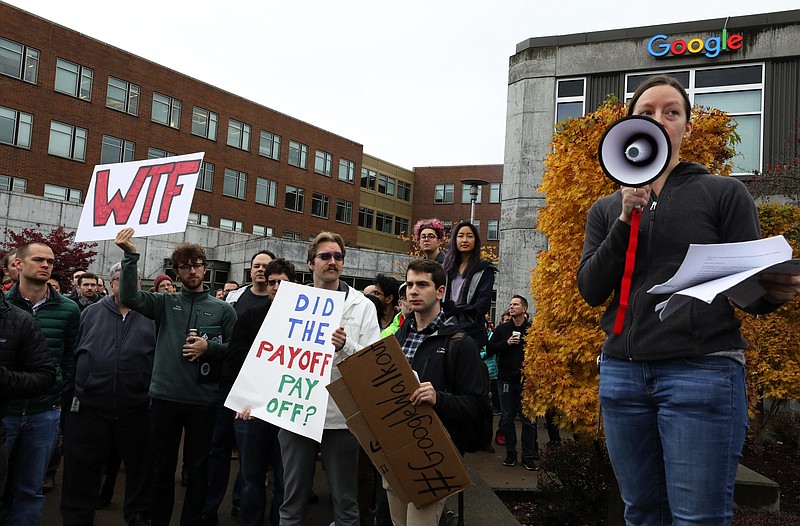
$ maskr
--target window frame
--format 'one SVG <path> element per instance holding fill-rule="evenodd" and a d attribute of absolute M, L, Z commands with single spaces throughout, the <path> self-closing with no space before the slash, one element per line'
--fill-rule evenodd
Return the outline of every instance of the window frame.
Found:
<path fill-rule="evenodd" d="M 340 158 L 339 168 L 338 179 L 349 184 L 354 184 L 354 179 L 356 167 L 356 163 L 344 158 Z M 344 171 L 344 177 L 342 176 Z"/>
<path fill-rule="evenodd" d="M 310 214 L 311 216 L 324 219 L 328 219 L 329 215 L 330 201 L 330 196 L 319 192 L 312 192 L 312 200 Z M 319 208 L 319 210 L 315 212 L 315 208 Z"/>
<path fill-rule="evenodd" d="M 200 137 L 216 142 L 219 124 L 218 114 L 200 106 L 193 106 L 192 115 L 192 121 L 191 134 Z M 205 124 L 202 124 L 196 117 L 199 116 L 205 119 Z M 201 132 L 196 129 L 203 127 L 205 131 Z"/>
<path fill-rule="evenodd" d="M 35 85 L 38 81 L 38 72 L 40 52 L 39 50 L 6 38 L 0 36 L 0 56 L 4 55 L 8 58 L 13 60 L 12 55 L 19 57 L 16 61 L 18 63 L 17 72 L 13 74 L 0 68 L 0 74 Z"/>
<path fill-rule="evenodd" d="M 196 189 L 208 192 L 213 192 L 213 182 L 215 170 L 215 164 L 203 160 L 198 173 L 198 177 L 196 185 Z"/>
<path fill-rule="evenodd" d="M 11 122 L 11 143 L 0 139 L 0 144 L 4 144 L 30 150 L 31 145 L 33 122 L 33 115 L 16 109 L 0 106 L 0 110 L 4 110 L 12 115 L 6 116 L 0 115 L 0 119 L 6 119 Z M 24 143 L 19 139 L 26 135 L 26 140 Z M 23 122 L 24 118 L 27 122 Z"/>
<path fill-rule="evenodd" d="M 307 158 L 308 146 L 305 144 L 295 140 L 289 140 L 289 152 L 287 162 L 288 164 L 305 170 L 307 167 Z M 296 158 L 293 163 L 293 151 Z"/>
<path fill-rule="evenodd" d="M 343 199 L 337 198 L 336 205 L 336 214 L 335 218 L 336 222 L 347 224 L 352 224 L 353 202 Z"/>
<path fill-rule="evenodd" d="M 276 161 L 280 161 L 280 154 L 281 136 L 266 130 L 261 130 L 259 138 L 259 155 Z M 265 152 L 266 148 L 264 147 L 265 141 L 270 144 L 269 151 Z M 269 135 L 270 137 L 266 137 L 265 135 Z"/>
<path fill-rule="evenodd" d="M 106 87 L 106 108 L 121 112 L 130 115 L 138 117 L 141 93 L 141 86 L 109 75 Z M 118 90 L 123 93 L 125 97 L 124 101 L 110 96 L 111 88 Z M 119 83 L 119 85 L 112 85 L 112 82 Z M 124 89 L 120 85 L 125 85 Z"/>
<path fill-rule="evenodd" d="M 27 194 L 27 179 L 0 174 L 0 190 L 9 192 Z"/>
<path fill-rule="evenodd" d="M 256 177 L 256 186 L 255 203 L 261 204 L 272 207 L 276 207 L 277 199 L 278 185 L 277 181 L 261 177 Z M 262 187 L 265 194 L 265 199 L 261 200 L 259 198 L 259 192 Z"/>
<path fill-rule="evenodd" d="M 251 126 L 248 124 L 233 118 L 229 118 L 228 126 L 227 130 L 228 130 L 226 142 L 227 145 L 244 151 L 249 151 L 251 134 Z"/>
<path fill-rule="evenodd" d="M 454 204 L 454 190 L 455 186 L 454 183 L 440 183 L 434 185 L 434 204 Z M 441 198 L 437 198 L 437 194 L 441 191 Z M 449 200 L 447 199 L 449 194 Z"/>
<path fill-rule="evenodd" d="M 305 189 L 291 185 L 285 185 L 284 198 L 284 209 L 290 211 L 302 214 L 304 211 L 304 197 Z M 294 208 L 288 206 L 289 204 L 290 195 L 293 196 Z"/>
<path fill-rule="evenodd" d="M 100 164 L 110 164 L 133 161 L 135 157 L 135 143 L 124 139 L 104 134 L 102 137 L 101 148 Z M 106 153 L 107 146 L 116 150 L 116 154 L 111 161 L 103 160 Z M 110 144 L 115 141 L 117 142 L 114 144 Z"/>
<path fill-rule="evenodd" d="M 81 189 L 76 189 L 48 183 L 44 183 L 43 198 L 52 199 L 62 201 L 79 204 L 82 202 L 82 197 L 83 193 Z M 54 194 L 53 189 L 64 190 L 62 198 Z"/>
<path fill-rule="evenodd" d="M 315 161 L 314 172 L 327 177 L 332 177 L 333 155 L 322 150 L 317 149 L 315 153 Z"/>
<path fill-rule="evenodd" d="M 242 200 L 246 200 L 247 173 L 230 168 L 224 168 L 223 195 L 229 197 Z M 228 193 L 229 185 L 230 181 L 234 186 L 233 190 L 234 194 Z"/>
<path fill-rule="evenodd" d="M 153 91 L 151 109 L 151 121 L 168 127 L 174 129 L 179 130 L 182 110 L 182 103 L 179 99 Z M 165 120 L 156 119 L 156 106 L 158 103 L 162 109 L 158 112 L 166 116 Z M 157 97 L 165 99 L 157 101 Z"/>
<path fill-rule="evenodd" d="M 85 162 L 86 154 L 86 144 L 88 141 L 88 131 L 87 129 L 53 120 L 51 122 L 49 139 L 48 144 L 48 154 L 67 159 L 80 162 Z M 69 135 L 69 153 L 66 155 L 53 150 L 53 143 L 54 133 L 58 133 L 62 135 Z M 69 128 L 69 133 L 63 130 L 59 131 L 54 130 L 54 125 Z M 78 150 L 80 150 L 80 156 L 77 155 Z"/>
<path fill-rule="evenodd" d="M 61 58 L 57 58 L 56 63 L 54 79 L 54 91 L 85 101 L 90 102 L 93 82 L 93 69 Z M 72 84 L 72 89 L 68 90 L 59 88 L 59 79 L 64 84 Z M 75 78 L 65 79 L 63 75 L 73 75 Z M 88 89 L 83 88 L 88 78 Z"/>

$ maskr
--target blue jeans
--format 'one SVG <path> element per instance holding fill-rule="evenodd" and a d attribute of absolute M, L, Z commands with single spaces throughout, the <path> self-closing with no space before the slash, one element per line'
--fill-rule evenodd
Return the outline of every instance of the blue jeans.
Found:
<path fill-rule="evenodd" d="M 279 522 L 279 510 L 284 498 L 283 470 L 278 439 L 278 426 L 254 418 L 250 420 L 234 420 L 233 425 L 240 454 L 240 474 L 242 479 L 241 508 L 238 519 L 243 526 L 264 525 L 266 501 L 265 485 L 268 467 L 272 464 L 274 477 L 273 498 L 269 516 L 271 526 L 277 526 Z"/>
<path fill-rule="evenodd" d="M 631 362 L 603 356 L 601 360 L 599 392 L 609 454 L 625 506 L 625 518 L 628 525 L 644 526 L 659 525 L 702 525 L 706 526 L 727 525 L 731 523 L 734 484 L 747 424 L 744 367 L 730 358 L 704 356 L 682 359 L 641 362 Z"/>
<path fill-rule="evenodd" d="M 44 502 L 42 490 L 43 479 L 58 436 L 61 411 L 59 405 L 38 414 L 19 416 L 6 416 L 3 420 L 6 432 L 4 448 L 6 452 L 14 457 L 14 478 L 10 482 L 10 490 L 13 496 L 13 503 L 10 509 L 10 524 L 21 526 L 35 526 L 41 524 Z"/>
<path fill-rule="evenodd" d="M 500 431 L 504 434 L 506 451 L 516 453 L 517 439 L 516 434 L 515 419 L 518 414 L 522 423 L 521 440 L 522 460 L 533 460 L 538 454 L 538 447 L 535 423 L 523 414 L 521 405 L 522 399 L 522 384 L 518 382 L 510 382 L 503 380 L 498 380 L 499 399 L 502 413 Z"/>

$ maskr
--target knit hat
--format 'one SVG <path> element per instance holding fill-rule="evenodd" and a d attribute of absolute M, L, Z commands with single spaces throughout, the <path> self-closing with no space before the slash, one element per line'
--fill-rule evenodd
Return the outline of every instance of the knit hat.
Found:
<path fill-rule="evenodd" d="M 155 278 L 153 288 L 154 286 L 154 290 L 158 291 L 159 284 L 163 281 L 168 281 L 172 282 L 172 280 L 168 275 L 164 274 L 160 274 Z"/>

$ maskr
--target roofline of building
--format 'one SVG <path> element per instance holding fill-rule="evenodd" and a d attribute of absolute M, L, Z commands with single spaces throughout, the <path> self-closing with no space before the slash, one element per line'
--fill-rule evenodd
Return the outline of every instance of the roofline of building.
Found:
<path fill-rule="evenodd" d="M 730 28 L 751 28 L 761 26 L 772 26 L 796 23 L 800 22 L 800 9 L 760 14 L 735 16 L 727 18 L 721 18 L 619 29 L 607 30 L 592 32 L 530 38 L 519 43 L 516 47 L 516 54 L 531 48 L 538 48 L 585 44 L 639 38 L 646 38 L 660 33 L 671 34 L 702 32 L 719 30 L 725 27 Z"/>
<path fill-rule="evenodd" d="M 457 168 L 470 168 L 493 167 L 502 167 L 505 165 L 502 163 L 490 163 L 486 164 L 459 165 L 446 165 L 424 166 L 415 166 L 413 170 L 422 169 L 434 169 Z"/>
<path fill-rule="evenodd" d="M 272 112 L 279 114 L 288 118 L 342 139 L 356 145 L 361 147 L 363 153 L 363 144 L 305 121 L 298 118 L 242 96 L 202 80 L 193 77 L 187 74 L 176 70 L 103 41 L 63 25 L 0 0 L 0 4 L 24 13 L 28 15 L 86 38 L 118 51 L 124 54 L 146 62 L 167 70 L 198 83 L 231 96 L 266 109 Z"/>

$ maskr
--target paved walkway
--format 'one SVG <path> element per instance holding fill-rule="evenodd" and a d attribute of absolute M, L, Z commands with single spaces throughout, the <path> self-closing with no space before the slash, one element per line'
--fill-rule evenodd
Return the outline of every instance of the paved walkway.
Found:
<path fill-rule="evenodd" d="M 466 455 L 465 460 L 470 471 L 481 478 L 480 486 L 494 490 L 534 490 L 538 484 L 537 472 L 528 471 L 519 465 L 512 467 L 503 466 L 502 462 L 505 457 L 504 448 L 494 445 L 496 453 L 481 452 Z M 309 505 L 306 526 L 328 526 L 333 519 L 329 490 L 322 465 L 318 463 L 314 488 L 320 499 L 318 504 Z M 96 515 L 95 526 L 119 526 L 124 524 L 122 513 L 122 503 L 124 492 L 124 466 L 119 477 L 114 498 L 107 509 L 98 511 Z M 59 511 L 61 480 L 61 471 L 58 472 L 56 489 L 46 495 L 45 511 L 42 526 L 60 526 L 62 522 Z M 239 524 L 230 514 L 230 492 L 219 511 L 220 526 L 235 526 Z M 176 502 L 172 524 L 179 524 L 179 512 L 183 502 L 183 490 L 176 477 Z M 470 505 L 470 493 L 467 492 L 465 517 L 475 519 L 474 514 L 480 512 Z M 538 430 L 540 447 L 547 443 L 547 435 L 542 421 Z M 236 463 L 234 461 L 231 478 L 231 487 L 235 476 Z M 517 422 L 518 434 L 520 426 Z"/>

